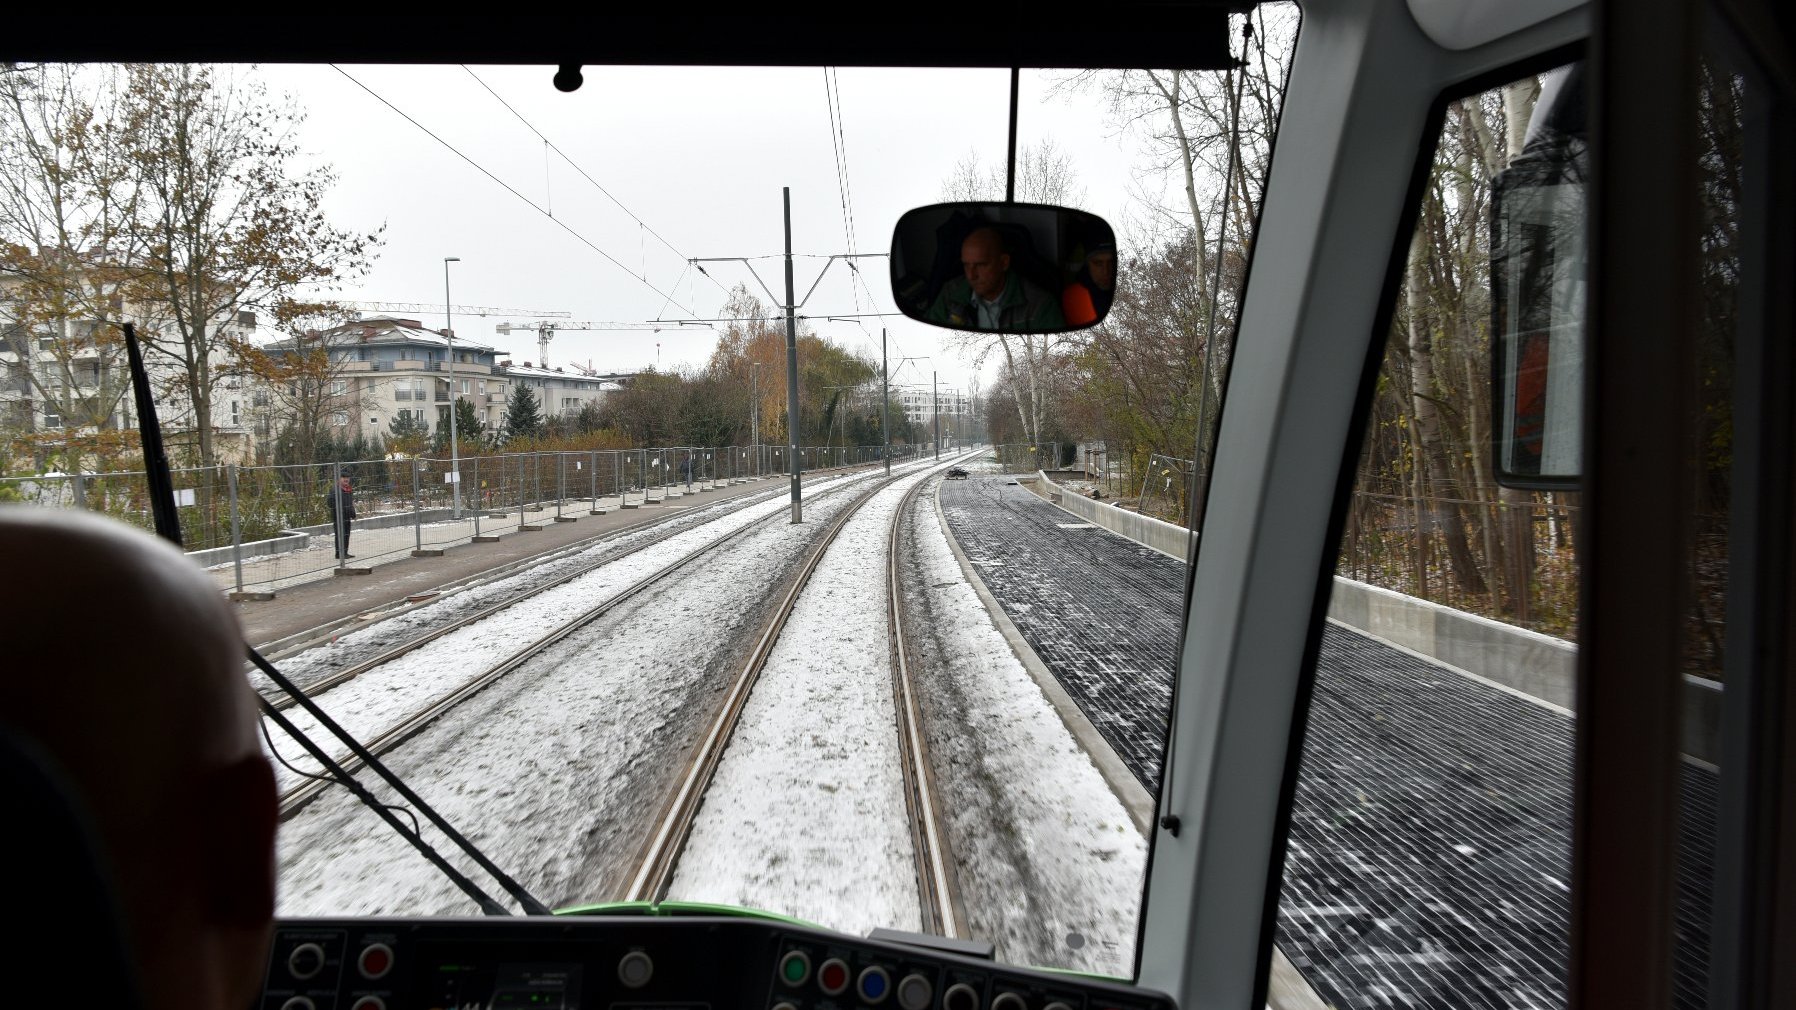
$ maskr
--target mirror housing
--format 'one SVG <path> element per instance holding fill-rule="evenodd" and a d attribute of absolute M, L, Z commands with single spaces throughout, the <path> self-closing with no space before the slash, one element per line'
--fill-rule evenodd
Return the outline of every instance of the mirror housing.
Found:
<path fill-rule="evenodd" d="M 890 258 L 892 293 L 899 310 L 914 320 L 953 329 L 991 332 L 1054 333 L 1086 328 L 1102 321 L 1109 311 L 1118 275 L 1115 236 L 1109 224 L 1097 215 L 1053 205 L 972 201 L 921 206 L 902 215 L 894 230 Z"/>

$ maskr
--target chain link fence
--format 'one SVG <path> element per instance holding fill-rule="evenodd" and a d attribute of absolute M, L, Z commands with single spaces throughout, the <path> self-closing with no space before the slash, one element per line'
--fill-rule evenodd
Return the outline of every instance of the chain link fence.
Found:
<path fill-rule="evenodd" d="M 635 509 L 745 481 L 784 475 L 791 456 L 786 446 L 757 445 L 493 454 L 449 459 L 423 457 L 293 465 L 227 465 L 173 470 L 172 476 L 185 549 L 226 590 L 248 597 L 410 556 L 433 557 L 454 546 L 622 509 Z M 147 474 L 131 471 L 0 478 L 0 504 L 93 511 L 154 531 Z M 802 468 L 807 471 L 871 464 L 882 459 L 882 447 L 801 447 Z M 352 488 L 353 518 L 341 529 L 334 521 L 330 491 L 346 479 Z M 920 450 L 914 446 L 893 448 L 893 458 L 911 458 Z"/>

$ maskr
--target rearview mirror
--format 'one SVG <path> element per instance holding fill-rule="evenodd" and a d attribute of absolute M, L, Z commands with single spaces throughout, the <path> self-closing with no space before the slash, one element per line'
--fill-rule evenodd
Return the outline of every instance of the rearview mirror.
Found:
<path fill-rule="evenodd" d="M 894 231 L 890 259 L 893 298 L 901 312 L 912 319 L 952 329 L 1028 333 L 1052 333 L 1085 328 L 1101 322 L 1108 313 L 1118 277 L 1114 231 L 1100 216 L 1050 205 L 991 202 L 964 202 L 932 205 L 911 210 L 902 216 Z"/>

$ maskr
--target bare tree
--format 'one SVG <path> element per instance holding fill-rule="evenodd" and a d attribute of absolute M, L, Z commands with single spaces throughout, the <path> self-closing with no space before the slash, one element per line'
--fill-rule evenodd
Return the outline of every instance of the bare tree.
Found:
<path fill-rule="evenodd" d="M 240 336 L 227 339 L 227 358 L 234 363 L 234 372 L 252 380 L 251 414 L 266 432 L 284 439 L 291 447 L 291 462 L 317 463 L 317 447 L 331 433 L 333 414 L 344 413 L 358 415 L 376 406 L 372 392 L 358 388 L 353 356 L 347 348 L 358 339 L 341 325 L 348 320 L 348 311 L 322 303 L 302 310 L 296 305 L 285 325 L 286 338 L 259 348 Z"/>
<path fill-rule="evenodd" d="M 229 373 L 229 328 L 241 309 L 261 309 L 281 324 L 297 313 L 296 291 L 331 284 L 365 273 L 380 233 L 359 234 L 339 229 L 327 220 L 321 203 L 335 176 L 327 167 L 298 171 L 299 149 L 289 136 L 303 116 L 292 104 L 270 102 L 264 86 L 251 77 L 236 78 L 198 65 L 137 65 L 129 68 L 125 104 L 138 132 L 134 139 L 142 197 L 133 223 L 145 262 L 136 274 L 131 301 L 153 308 L 160 331 L 151 344 L 179 364 L 179 390 L 191 412 L 196 457 L 201 466 L 215 463 L 213 396 Z"/>
<path fill-rule="evenodd" d="M 130 233 L 139 195 L 128 138 L 134 133 L 119 100 L 119 75 L 110 69 L 61 66 L 10 69 L 0 73 L 0 246 L 0 285 L 10 320 L 3 347 L 17 355 L 7 380 L 58 418 L 59 427 L 27 437 L 39 451 L 57 443 L 66 451 L 68 469 L 79 468 L 84 453 L 114 454 L 122 449 L 120 403 L 131 387 L 120 332 L 112 324 L 122 318 L 124 291 L 138 264 L 140 249 Z M 34 412 L 28 400 L 13 422 L 28 430 Z"/>

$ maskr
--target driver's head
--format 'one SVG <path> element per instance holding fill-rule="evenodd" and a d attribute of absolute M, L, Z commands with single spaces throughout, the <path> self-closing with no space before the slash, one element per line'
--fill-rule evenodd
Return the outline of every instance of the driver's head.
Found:
<path fill-rule="evenodd" d="M 1087 268 L 1092 281 L 1099 289 L 1107 291 L 1114 289 L 1116 274 L 1116 253 L 1113 245 L 1105 243 L 1094 248 L 1087 258 Z"/>
<path fill-rule="evenodd" d="M 998 232 L 988 226 L 978 228 L 968 235 L 961 246 L 961 260 L 965 277 L 976 294 L 987 301 L 994 301 L 1004 290 L 1011 259 Z"/>
<path fill-rule="evenodd" d="M 273 846 L 276 810 L 274 778 L 258 744 L 255 699 L 243 673 L 244 643 L 235 617 L 210 578 L 172 546 L 118 522 L 82 513 L 0 506 L 0 551 L 15 577 L 0 581 L 0 612 L 29 633 L 10 636 L 0 677 L 0 719 L 54 760 L 92 822 L 124 915 L 124 928 L 145 1007 L 244 1007 L 253 1002 L 261 976 L 274 902 Z"/>

